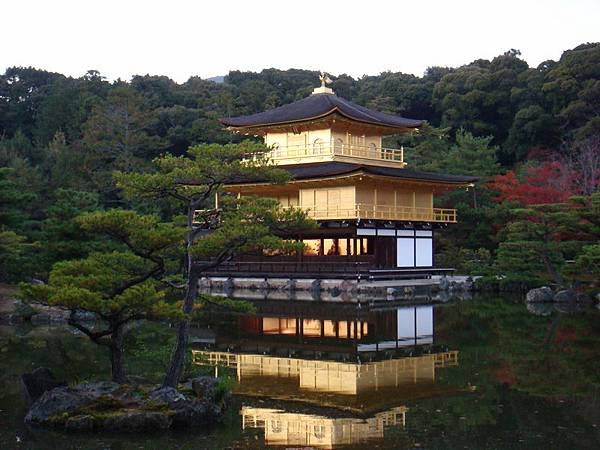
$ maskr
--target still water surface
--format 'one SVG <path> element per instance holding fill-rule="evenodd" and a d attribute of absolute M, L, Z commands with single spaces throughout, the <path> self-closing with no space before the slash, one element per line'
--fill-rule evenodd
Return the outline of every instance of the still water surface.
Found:
<path fill-rule="evenodd" d="M 76 382 L 107 374 L 107 355 L 86 340 L 62 328 L 0 327 L 0 448 L 60 449 L 205 448 L 347 448 L 510 449 L 515 448 L 600 449 L 600 398 L 600 312 L 595 309 L 558 311 L 550 307 L 528 310 L 524 304 L 508 298 L 482 297 L 467 301 L 434 306 L 364 305 L 318 302 L 257 301 L 255 316 L 212 315 L 210 327 L 194 329 L 193 369 L 231 377 L 235 398 L 224 423 L 209 430 L 179 431 L 157 434 L 68 434 L 26 428 L 21 424 L 26 407 L 19 391 L 18 374 L 36 367 L 46 365 L 67 381 Z M 158 380 L 167 354 L 172 331 L 152 324 L 131 332 L 130 373 Z"/>

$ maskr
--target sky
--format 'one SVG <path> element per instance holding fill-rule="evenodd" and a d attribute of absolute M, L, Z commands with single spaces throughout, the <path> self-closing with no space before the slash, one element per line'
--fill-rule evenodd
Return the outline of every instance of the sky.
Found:
<path fill-rule="evenodd" d="M 90 69 L 97 70 L 108 79 L 129 79 L 136 74 L 166 75 L 181 83 L 191 76 L 209 77 L 227 74 L 229 70 L 259 71 L 265 68 L 322 70 L 335 75 L 345 73 L 355 77 L 378 74 L 383 71 L 398 71 L 420 75 L 430 66 L 459 66 L 481 58 L 489 59 L 512 48 L 519 49 L 524 59 L 533 67 L 548 59 L 558 59 L 563 51 L 582 43 L 600 41 L 600 0 L 504 0 L 500 1 L 478 0 L 347 0 L 343 1 L 195 0 L 1 0 L 0 12 L 0 72 L 11 66 L 31 66 L 78 77 Z"/>

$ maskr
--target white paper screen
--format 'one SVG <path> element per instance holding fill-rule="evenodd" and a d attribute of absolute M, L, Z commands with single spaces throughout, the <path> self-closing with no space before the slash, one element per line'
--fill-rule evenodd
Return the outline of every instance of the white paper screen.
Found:
<path fill-rule="evenodd" d="M 397 267 L 414 267 L 414 238 L 397 238 Z"/>
<path fill-rule="evenodd" d="M 416 240 L 416 267 L 431 267 L 433 264 L 433 256 L 432 239 L 420 238 Z"/>

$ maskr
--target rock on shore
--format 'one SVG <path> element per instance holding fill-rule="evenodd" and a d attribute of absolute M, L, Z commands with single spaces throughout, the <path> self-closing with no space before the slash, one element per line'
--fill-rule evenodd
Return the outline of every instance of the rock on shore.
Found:
<path fill-rule="evenodd" d="M 532 289 L 526 293 L 526 301 L 529 303 L 538 303 L 553 302 L 553 292 L 551 288 L 547 286 L 543 286 L 543 287 Z"/>
<path fill-rule="evenodd" d="M 22 387 L 27 401 L 30 404 L 40 398 L 44 392 L 48 391 L 57 387 L 66 386 L 66 383 L 61 381 L 56 380 L 52 372 L 47 368 L 38 368 L 30 373 L 26 373 L 21 376 Z"/>
<path fill-rule="evenodd" d="M 143 386 L 121 385 L 111 382 L 83 383 L 73 387 L 63 386 L 56 387 L 45 392 L 33 403 L 25 418 L 26 424 L 59 427 L 69 431 L 95 430 L 114 430 L 125 431 L 156 430 L 206 424 L 218 421 L 221 417 L 229 398 L 220 390 L 218 381 L 211 377 L 200 377 L 192 381 L 195 390 L 178 391 L 172 388 L 156 388 L 152 386 Z"/>

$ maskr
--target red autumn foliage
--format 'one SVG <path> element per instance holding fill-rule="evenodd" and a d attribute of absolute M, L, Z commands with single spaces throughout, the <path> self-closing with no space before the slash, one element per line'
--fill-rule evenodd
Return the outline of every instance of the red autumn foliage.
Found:
<path fill-rule="evenodd" d="M 521 180 L 514 171 L 510 171 L 503 175 L 497 175 L 490 180 L 489 187 L 498 192 L 497 202 L 507 201 L 505 200 L 518 202 L 524 205 L 555 203 L 564 202 L 577 193 L 574 185 L 575 173 L 565 165 L 555 161 L 553 162 L 544 162 L 540 166 L 528 168 Z"/>

